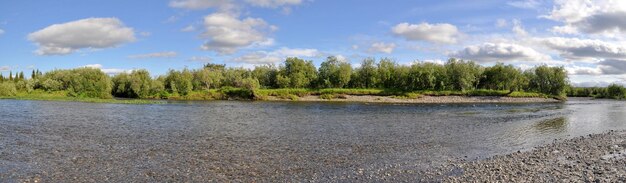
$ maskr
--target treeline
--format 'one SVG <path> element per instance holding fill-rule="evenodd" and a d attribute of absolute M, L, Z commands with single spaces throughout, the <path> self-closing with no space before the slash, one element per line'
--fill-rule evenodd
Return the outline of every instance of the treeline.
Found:
<path fill-rule="evenodd" d="M 573 87 L 567 91 L 567 96 L 570 97 L 591 97 L 597 98 L 620 99 L 626 99 L 626 88 L 620 85 L 616 84 L 610 84 L 609 86 L 605 87 Z"/>
<path fill-rule="evenodd" d="M 480 89 L 535 92 L 553 96 L 563 96 L 569 86 L 567 74 L 563 67 L 553 67 L 542 65 L 524 71 L 511 65 L 497 64 L 488 68 L 469 61 L 449 59 L 444 65 L 426 62 L 419 62 L 412 65 L 401 65 L 389 59 L 374 60 L 370 58 L 362 61 L 356 69 L 349 63 L 341 61 L 334 57 L 328 57 L 317 69 L 313 62 L 297 58 L 288 58 L 280 66 L 270 65 L 257 66 L 253 69 L 233 68 L 218 64 L 208 64 L 198 69 L 171 70 L 163 75 L 154 78 L 145 70 L 135 70 L 129 73 L 123 73 L 110 77 L 98 69 L 84 68 L 51 71 L 44 74 L 34 70 L 30 80 L 18 75 L 17 80 L 12 76 L 8 79 L 1 77 L 3 82 L 0 89 L 13 88 L 18 91 L 44 90 L 49 91 L 68 91 L 69 96 L 103 98 L 117 97 L 138 98 L 166 98 L 174 96 L 184 96 L 196 91 L 204 91 L 227 88 L 240 88 L 251 91 L 262 88 L 376 88 L 405 91 L 468 91 Z"/>

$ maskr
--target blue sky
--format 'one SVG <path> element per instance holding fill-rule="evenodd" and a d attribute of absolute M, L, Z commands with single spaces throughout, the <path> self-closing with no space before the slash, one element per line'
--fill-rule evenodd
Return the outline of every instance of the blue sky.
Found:
<path fill-rule="evenodd" d="M 98 67 L 111 74 L 137 69 L 148 69 L 153 75 L 164 74 L 168 69 L 197 68 L 208 62 L 226 64 L 230 66 L 251 68 L 256 64 L 279 63 L 286 57 L 295 56 L 313 60 L 317 65 L 328 56 L 336 56 L 356 66 L 365 57 L 389 57 L 401 64 L 410 64 L 417 60 L 440 63 L 451 57 L 473 60 L 483 65 L 490 65 L 501 62 L 527 68 L 541 64 L 567 67 L 572 83 L 585 86 L 604 85 L 614 82 L 625 83 L 626 79 L 626 22 L 619 17 L 626 17 L 626 2 L 609 0 L 586 1 L 582 0 L 486 0 L 464 1 L 443 0 L 437 1 L 397 0 L 393 1 L 355 0 L 332 1 L 328 0 L 148 0 L 123 1 L 69 0 L 47 1 L 23 0 L 21 1 L 0 1 L 0 72 L 42 70 L 62 69 L 82 67 Z"/>

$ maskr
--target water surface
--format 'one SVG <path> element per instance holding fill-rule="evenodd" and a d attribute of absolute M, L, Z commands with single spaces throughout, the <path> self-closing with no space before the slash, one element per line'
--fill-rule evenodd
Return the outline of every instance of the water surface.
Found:
<path fill-rule="evenodd" d="M 287 181 L 292 182 L 310 181 L 317 182 L 340 181 L 377 181 L 384 180 L 407 181 L 419 179 L 419 172 L 454 158 L 482 158 L 528 149 L 551 142 L 555 139 L 568 138 L 611 130 L 626 129 L 626 103 L 620 101 L 573 99 L 565 103 L 537 104 L 411 104 L 404 105 L 351 103 L 269 102 L 248 102 L 226 101 L 178 103 L 151 105 L 135 105 L 40 101 L 0 100 L 0 182 L 18 182 L 26 180 L 98 182 L 159 181 L 246 181 L 255 180 L 263 182 Z"/>

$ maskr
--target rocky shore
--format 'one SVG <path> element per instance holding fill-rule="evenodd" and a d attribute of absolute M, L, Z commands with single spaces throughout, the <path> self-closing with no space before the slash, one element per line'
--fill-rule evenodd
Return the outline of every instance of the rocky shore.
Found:
<path fill-rule="evenodd" d="M 487 159 L 474 161 L 460 160 L 455 160 L 439 168 L 424 174 L 422 181 L 429 182 L 541 182 L 626 182 L 626 131 L 611 131 L 603 134 L 590 135 L 567 140 L 536 148 L 526 152 L 516 152 L 511 154 L 492 157 Z"/>
<path fill-rule="evenodd" d="M 334 102 L 354 102 L 377 103 L 405 103 L 409 104 L 412 103 L 416 104 L 445 103 L 541 103 L 562 102 L 562 101 L 550 98 L 511 97 L 489 96 L 423 96 L 414 99 L 408 98 L 397 98 L 389 96 L 358 95 L 344 95 L 340 98 L 326 99 L 320 98 L 320 96 L 312 95 L 300 97 L 295 101 L 323 102 L 327 101 Z M 292 101 L 292 99 L 286 99 L 272 96 L 267 99 L 269 101 Z"/>

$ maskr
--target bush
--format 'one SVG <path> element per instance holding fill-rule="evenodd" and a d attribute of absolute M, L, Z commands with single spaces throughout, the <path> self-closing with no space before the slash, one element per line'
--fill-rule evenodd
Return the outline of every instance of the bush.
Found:
<path fill-rule="evenodd" d="M 15 96 L 17 94 L 17 90 L 15 84 L 8 82 L 2 82 L 4 83 L 0 83 L 0 96 L 7 97 Z"/>

